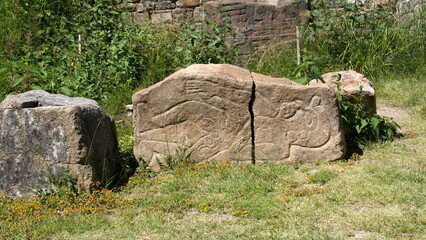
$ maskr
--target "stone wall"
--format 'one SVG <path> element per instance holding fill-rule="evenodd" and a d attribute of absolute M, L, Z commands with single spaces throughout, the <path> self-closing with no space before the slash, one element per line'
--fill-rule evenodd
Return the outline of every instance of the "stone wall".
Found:
<path fill-rule="evenodd" d="M 201 12 L 204 7 L 213 3 L 221 5 L 223 4 L 227 5 L 231 4 L 248 5 L 268 5 L 272 7 L 267 10 L 274 12 L 273 8 L 279 8 L 299 2 L 296 0 L 133 0 L 125 5 L 126 9 L 134 14 L 137 22 L 141 23 L 147 20 L 151 20 L 155 22 L 167 23 L 178 22 L 190 19 L 197 19 L 197 12 Z"/>
<path fill-rule="evenodd" d="M 183 21 L 196 20 L 205 20 L 222 23 L 228 20 L 233 30 L 236 34 L 235 43 L 240 51 L 240 55 L 247 55 L 255 49 L 267 42 L 277 37 L 281 39 L 289 38 L 294 39 L 296 23 L 302 18 L 302 13 L 306 8 L 304 1 L 296 0 L 209 0 L 133 0 L 133 2 L 126 5 L 127 10 L 133 13 L 136 23 L 142 23 L 149 20 L 155 23 L 178 23 Z"/>

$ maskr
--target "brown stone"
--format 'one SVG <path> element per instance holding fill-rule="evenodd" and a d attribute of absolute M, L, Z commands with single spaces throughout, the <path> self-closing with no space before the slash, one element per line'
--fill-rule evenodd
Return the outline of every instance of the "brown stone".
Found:
<path fill-rule="evenodd" d="M 154 9 L 157 10 L 165 10 L 172 9 L 176 8 L 176 4 L 170 1 L 161 1 L 163 2 L 158 2 L 154 3 Z"/>
<path fill-rule="evenodd" d="M 159 83 L 133 94 L 135 138 L 134 152 L 136 157 L 141 157 L 154 167 L 166 156 L 175 154 L 175 150 L 180 148 L 192 153 L 192 158 L 196 161 L 229 160 L 251 160 L 251 138 L 249 104 L 252 93 L 252 84 L 250 71 L 229 65 L 193 65 L 185 69 L 178 71 Z"/>
<path fill-rule="evenodd" d="M 195 7 L 200 5 L 200 0 L 179 0 L 178 3 L 180 5 L 183 7 Z"/>
<path fill-rule="evenodd" d="M 326 85 L 332 88 L 336 93 L 339 92 L 343 94 L 344 98 L 351 101 L 355 103 L 359 101 L 363 106 L 364 110 L 368 116 L 376 113 L 376 102 L 375 91 L 372 86 L 372 83 L 362 74 L 352 70 L 347 71 L 343 71 L 326 73 L 322 75 Z M 308 85 L 313 86 L 323 85 L 322 81 L 316 80 L 312 80 Z M 358 98 L 354 98 L 349 96 L 358 96 Z M 340 87 L 337 87 L 339 83 Z"/>
<path fill-rule="evenodd" d="M 156 11 L 152 13 L 151 18 L 152 22 L 159 23 L 168 22 L 172 22 L 173 20 L 173 14 L 172 10 L 165 10 L 163 11 Z"/>
<path fill-rule="evenodd" d="M 149 20 L 150 20 L 150 17 L 148 12 L 143 13 L 135 14 L 133 16 L 134 23 L 141 25 L 145 23 Z"/>
<path fill-rule="evenodd" d="M 284 162 L 304 162 L 325 161 L 338 159 L 344 156 L 346 147 L 341 122 L 339 110 L 334 92 L 326 86 L 311 87 L 298 84 L 290 80 L 273 78 L 258 74 L 253 73 L 253 77 L 256 87 L 256 96 L 253 107 L 254 119 L 256 161 L 274 160 Z"/>
<path fill-rule="evenodd" d="M 242 161 L 278 161 L 282 162 L 295 161 L 305 162 L 334 160 L 343 157 L 346 149 L 339 112 L 335 95 L 329 87 L 323 86 L 311 87 L 298 84 L 287 79 L 276 79 L 262 75 L 231 65 L 212 65 L 192 65 L 173 74 L 161 82 L 149 88 L 140 91 L 133 96 L 134 111 L 135 141 L 134 151 L 136 156 L 142 158 L 154 167 L 168 155 L 174 155 L 176 149 L 184 149 L 191 153 L 194 161 L 204 161 L 237 160 Z"/>

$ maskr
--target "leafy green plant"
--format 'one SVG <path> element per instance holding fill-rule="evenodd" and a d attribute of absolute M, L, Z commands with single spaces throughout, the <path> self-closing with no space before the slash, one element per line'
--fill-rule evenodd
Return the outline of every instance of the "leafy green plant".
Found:
<path fill-rule="evenodd" d="M 7 86 L 0 91 L 2 100 L 7 94 L 16 93 L 33 89 L 42 89 L 55 93 L 92 98 L 99 101 L 103 105 L 110 105 L 116 103 L 128 104 L 129 98 L 135 89 L 149 86 L 163 79 L 175 71 L 194 63 L 221 63 L 230 62 L 235 54 L 235 50 L 227 39 L 231 34 L 229 25 L 225 24 L 218 25 L 207 21 L 183 23 L 179 26 L 162 26 L 146 23 L 141 26 L 133 24 L 129 13 L 125 12 L 115 0 L 90 0 L 49 2 L 45 0 L 35 0 L 39 4 L 32 9 L 28 9 L 32 4 L 26 0 L 17 0 L 13 2 L 17 12 L 21 13 L 20 20 L 35 23 L 34 30 L 24 29 L 20 32 L 13 32 L 13 25 L 7 21 L 6 17 L 0 16 L 0 22 L 11 35 L 17 35 L 9 52 L 8 42 L 4 43 L 4 55 L 2 55 L 2 66 L 9 70 L 4 72 L 6 82 L 1 83 Z M 1 2 L 0 6 L 13 12 L 12 3 Z M 31 36 L 32 41 L 21 41 L 17 39 L 22 35 Z M 23 51 L 11 51 L 16 48 Z"/>
<path fill-rule="evenodd" d="M 162 170 L 166 170 L 168 169 L 172 170 L 177 167 L 194 163 L 195 162 L 191 160 L 191 157 L 192 151 L 188 151 L 185 147 L 179 147 L 176 149 L 174 154 L 169 154 L 165 156 L 163 162 L 159 159 L 157 159 L 158 164 L 159 163 Z"/>
<path fill-rule="evenodd" d="M 401 127 L 389 117 L 376 114 L 369 116 L 367 115 L 361 102 L 362 96 L 350 96 L 353 100 L 353 101 L 345 99 L 341 94 L 338 94 L 338 101 L 342 119 L 346 140 L 349 146 L 359 146 L 369 142 L 375 142 L 392 141 L 397 135 L 397 130 Z"/>
<path fill-rule="evenodd" d="M 364 97 L 360 94 L 345 96 L 341 90 L 340 75 L 338 79 L 335 83 L 337 86 L 337 98 L 343 124 L 346 142 L 351 147 L 358 147 L 368 142 L 374 142 L 391 141 L 397 136 L 397 131 L 400 126 L 389 117 L 383 116 L 376 114 L 369 115 L 365 110 L 362 99 Z M 316 66 L 314 62 L 309 61 L 304 63 L 295 69 L 290 79 L 304 85 L 308 84 L 311 79 L 318 79 L 325 83 L 321 76 L 321 70 Z"/>
<path fill-rule="evenodd" d="M 321 75 L 321 72 L 317 65 L 312 61 L 303 61 L 303 63 L 298 66 L 292 73 L 289 77 L 289 79 L 301 84 L 304 85 L 308 84 L 310 80 L 316 79 L 319 80 L 324 83 L 324 81 Z"/>
<path fill-rule="evenodd" d="M 49 168 L 48 175 L 47 174 L 48 182 L 41 186 L 36 186 L 35 190 L 35 194 L 42 200 L 54 195 L 60 196 L 66 198 L 73 196 L 78 193 L 79 189 L 77 189 L 77 179 L 74 175 L 70 173 L 68 169 L 64 168 L 54 168 L 56 169 Z"/>
<path fill-rule="evenodd" d="M 181 30 L 180 39 L 184 44 L 176 47 L 176 52 L 180 55 L 182 55 L 182 63 L 185 65 L 189 65 L 193 63 L 227 63 L 231 62 L 236 54 L 236 49 L 233 47 L 232 42 L 226 39 L 233 37 L 233 34 L 229 23 L 219 24 L 205 20 L 200 22 L 189 21 L 181 23 Z"/>

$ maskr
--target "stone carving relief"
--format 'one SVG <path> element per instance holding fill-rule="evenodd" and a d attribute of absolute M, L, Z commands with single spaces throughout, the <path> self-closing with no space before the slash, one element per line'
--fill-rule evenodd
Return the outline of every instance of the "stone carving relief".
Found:
<path fill-rule="evenodd" d="M 272 107 L 262 114 L 255 117 L 255 121 L 257 145 L 258 156 L 272 157 L 270 153 L 279 152 L 280 160 L 290 158 L 290 150 L 292 146 L 298 146 L 306 148 L 319 148 L 323 146 L 330 140 L 331 130 L 327 116 L 324 112 L 325 110 L 321 103 L 321 98 L 318 96 L 313 96 L 309 101 L 295 100 L 283 103 L 277 108 Z M 275 106 L 266 97 L 259 94 L 255 101 L 264 101 L 261 106 Z M 278 128 L 282 132 L 279 134 L 275 133 Z M 277 143 L 280 143 L 280 145 L 277 150 Z"/>
<path fill-rule="evenodd" d="M 180 76 L 179 83 L 180 89 L 169 93 L 178 96 L 169 102 L 160 104 L 168 104 L 163 109 L 147 117 L 149 122 L 141 131 L 135 130 L 135 144 L 140 143 L 141 153 L 135 145 L 135 154 L 139 154 L 153 166 L 163 159 L 165 154 L 174 154 L 176 149 L 180 148 L 192 152 L 192 157 L 196 160 L 210 160 L 225 159 L 232 160 L 236 159 L 247 160 L 251 157 L 244 152 L 249 152 L 251 135 L 250 130 L 250 116 L 248 110 L 248 103 L 251 93 L 251 87 L 248 81 L 229 87 L 230 81 L 236 81 L 232 79 L 224 79 L 212 76 L 199 78 L 192 76 Z M 137 103 L 136 108 L 143 112 L 147 105 L 143 103 Z M 150 149 L 153 154 L 146 154 L 146 149 Z M 158 126 L 152 130 L 153 125 Z"/>
<path fill-rule="evenodd" d="M 136 111 L 134 115 L 135 127 L 135 155 L 143 158 L 154 167 L 167 154 L 174 154 L 175 149 L 184 148 L 193 153 L 194 160 L 199 161 L 228 160 L 255 161 L 271 160 L 292 161 L 297 159 L 311 161 L 337 159 L 345 153 L 344 140 L 334 92 L 329 88 L 303 86 L 286 79 L 275 79 L 248 71 L 231 65 L 215 65 L 193 65 L 172 75 L 156 86 L 140 91 L 133 96 L 133 101 Z M 324 153 L 318 154 L 315 149 Z"/>

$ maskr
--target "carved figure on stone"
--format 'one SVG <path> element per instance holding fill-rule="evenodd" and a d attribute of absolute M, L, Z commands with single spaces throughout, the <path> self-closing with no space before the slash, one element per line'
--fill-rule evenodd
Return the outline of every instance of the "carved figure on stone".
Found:
<path fill-rule="evenodd" d="M 315 161 L 321 161 L 322 159 L 333 158 L 337 159 L 343 156 L 345 149 L 345 143 L 341 125 L 340 115 L 334 93 L 329 88 L 324 86 L 314 87 L 303 86 L 287 79 L 277 79 L 253 73 L 256 90 L 256 96 L 253 108 L 254 114 L 254 119 L 256 159 L 265 161 L 270 160 L 283 162 L 294 161 L 300 161 L 304 162 Z"/>
<path fill-rule="evenodd" d="M 259 144 L 258 151 L 263 151 L 268 152 L 268 148 L 272 152 L 278 142 L 281 146 L 280 151 L 281 158 L 288 158 L 290 155 L 290 150 L 292 146 L 298 146 L 306 148 L 318 148 L 325 145 L 330 139 L 331 129 L 324 113 L 324 108 L 321 104 L 321 98 L 317 96 L 313 96 L 309 102 L 304 102 L 300 100 L 294 100 L 290 102 L 284 102 L 277 109 L 271 108 L 265 112 L 265 115 L 259 115 L 255 117 L 258 127 L 256 133 L 257 137 L 269 139 Z M 260 104 L 263 106 L 274 106 L 266 97 L 257 95 L 257 101 L 266 101 Z M 271 128 L 270 125 L 276 125 L 283 132 L 277 135 L 275 126 Z"/>
<path fill-rule="evenodd" d="M 176 149 L 180 148 L 192 152 L 193 159 L 197 161 L 207 161 L 220 159 L 225 160 L 249 160 L 250 155 L 243 152 L 249 152 L 250 147 L 250 116 L 248 110 L 248 104 L 251 93 L 251 83 L 234 81 L 235 85 L 232 84 L 232 79 L 218 75 L 217 71 L 223 71 L 223 68 L 210 69 L 203 65 L 194 65 L 184 70 L 179 71 L 163 81 L 160 86 L 153 86 L 134 95 L 133 100 L 134 106 L 140 118 L 144 112 L 142 127 L 138 125 L 139 120 L 135 118 L 135 154 L 144 158 L 152 167 L 158 167 L 158 163 L 168 154 L 172 155 Z M 159 87 L 169 89 L 168 93 L 171 97 L 157 109 L 153 111 L 149 105 L 154 104 L 154 96 L 161 95 Z M 227 65 L 222 65 L 225 70 L 232 71 L 234 67 Z"/>
<path fill-rule="evenodd" d="M 310 87 L 301 85 L 286 79 L 276 79 L 250 72 L 244 69 L 230 65 L 214 64 L 205 65 L 197 64 L 176 72 L 161 82 L 133 95 L 135 136 L 135 155 L 144 159 L 153 167 L 158 167 L 159 163 L 166 155 L 174 153 L 175 149 L 185 149 L 192 152 L 195 161 L 239 160 L 252 162 L 273 160 L 286 161 L 321 161 L 334 160 L 343 156 L 345 152 L 345 145 L 337 102 L 333 91 L 326 86 Z"/>

